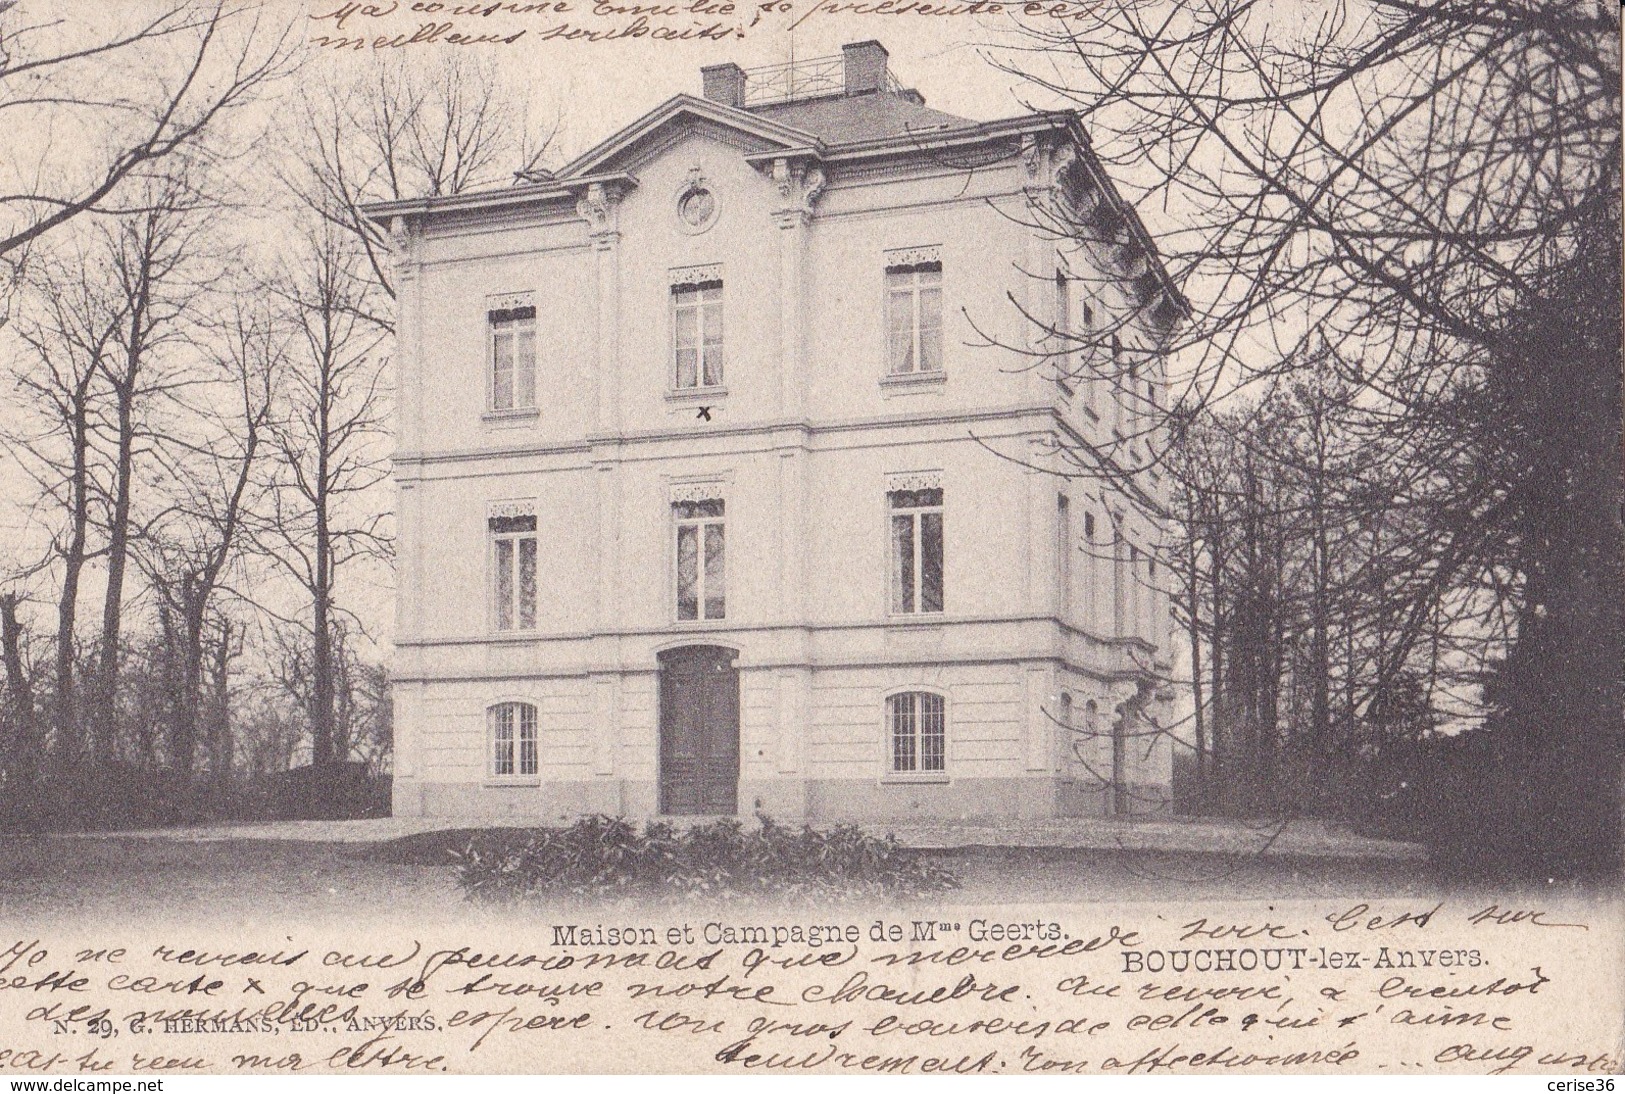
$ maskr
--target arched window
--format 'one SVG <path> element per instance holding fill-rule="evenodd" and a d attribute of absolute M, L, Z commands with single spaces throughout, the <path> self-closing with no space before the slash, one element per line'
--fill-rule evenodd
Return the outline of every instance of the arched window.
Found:
<path fill-rule="evenodd" d="M 530 703 L 504 702 L 490 708 L 491 773 L 498 777 L 536 776 L 539 768 L 537 722 L 537 708 Z"/>
<path fill-rule="evenodd" d="M 887 721 L 890 749 L 890 772 L 897 774 L 940 773 L 945 771 L 946 747 L 945 699 L 941 695 L 928 692 L 905 692 L 887 698 Z"/>

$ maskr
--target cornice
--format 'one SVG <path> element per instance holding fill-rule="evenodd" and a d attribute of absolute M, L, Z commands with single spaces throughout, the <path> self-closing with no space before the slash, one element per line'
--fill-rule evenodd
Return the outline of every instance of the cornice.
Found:
<path fill-rule="evenodd" d="M 932 615 L 930 619 L 862 618 L 816 623 L 787 624 L 778 621 L 748 622 L 734 621 L 714 628 L 718 634 L 758 634 L 780 632 L 904 631 L 924 627 L 946 630 L 991 626 L 1040 626 L 1054 629 L 1106 651 L 1155 652 L 1155 647 L 1139 636 L 1105 636 L 1042 613 Z M 400 638 L 395 644 L 398 649 L 436 649 L 459 646 L 516 646 L 667 637 L 673 636 L 673 626 L 667 625 L 611 628 L 549 633 L 492 634 L 487 632 L 439 637 Z M 1065 661 L 1082 671 L 1115 678 L 1131 678 L 1142 673 L 1098 666 L 1084 667 L 1047 645 L 1036 645 L 1026 651 L 991 653 L 985 649 L 970 648 L 956 655 L 935 651 L 913 655 L 900 650 L 888 650 L 886 656 L 905 664 L 917 659 L 947 663 L 1034 661 Z M 874 654 L 867 649 L 850 661 L 818 658 L 813 664 L 831 667 L 869 664 Z M 570 675 L 570 670 L 548 671 L 547 675 Z M 804 664 L 807 660 L 793 657 L 789 663 Z M 620 671 L 614 669 L 580 671 Z"/>
<path fill-rule="evenodd" d="M 581 191 L 594 184 L 634 188 L 638 180 L 627 172 L 613 172 L 542 183 L 528 183 L 499 190 L 486 190 L 414 199 L 371 203 L 361 209 L 369 219 L 386 226 L 395 218 L 447 214 L 459 212 L 485 212 L 556 203 L 566 204 L 574 200 Z"/>
<path fill-rule="evenodd" d="M 594 433 L 576 441 L 428 452 L 399 452 L 392 458 L 396 467 L 419 466 L 531 456 L 583 453 L 595 448 L 653 444 L 675 441 L 692 442 L 703 438 L 707 443 L 726 438 L 766 436 L 791 430 L 810 437 L 877 430 L 889 430 L 903 426 L 922 427 L 1016 421 L 1026 418 L 1051 418 L 1055 412 L 1051 403 L 1036 403 L 942 413 L 923 412 L 836 420 L 815 423 L 805 419 L 773 419 L 709 430 L 700 437 L 686 429 L 637 430 L 620 433 Z"/>

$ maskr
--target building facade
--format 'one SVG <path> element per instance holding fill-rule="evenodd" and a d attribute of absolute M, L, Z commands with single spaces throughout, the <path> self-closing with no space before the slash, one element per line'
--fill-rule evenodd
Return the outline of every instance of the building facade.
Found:
<path fill-rule="evenodd" d="M 704 97 L 679 95 L 558 171 L 500 191 L 375 206 L 397 245 L 399 606 L 396 638 L 394 810 L 400 815 L 767 814 L 791 820 L 1027 817 L 1148 810 L 1167 801 L 1170 745 L 1153 730 L 1165 705 L 1167 608 L 1156 560 L 1160 484 L 1147 465 L 1161 380 L 1157 353 L 1184 307 L 1137 219 L 1111 187 L 1070 112 L 976 123 L 934 110 L 892 78 L 882 46 L 850 44 L 841 57 L 748 72 L 727 64 L 703 70 Z M 1047 472 L 1057 448 L 1094 453 L 1113 473 L 1062 478 Z M 1124 357 L 1077 367 L 1087 332 L 1110 329 Z"/>

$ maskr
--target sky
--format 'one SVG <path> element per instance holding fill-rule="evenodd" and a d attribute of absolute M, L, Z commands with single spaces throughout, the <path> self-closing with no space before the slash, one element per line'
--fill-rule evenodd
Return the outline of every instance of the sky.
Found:
<path fill-rule="evenodd" d="M 957 17 L 858 16 L 810 12 L 804 0 L 779 4 L 742 37 L 723 41 L 652 42 L 647 40 L 591 43 L 538 40 L 537 34 L 563 17 L 506 10 L 469 14 L 476 0 L 451 0 L 440 13 L 413 12 L 433 0 L 382 0 L 369 6 L 344 0 L 268 0 L 245 14 L 274 32 L 288 26 L 301 45 L 298 72 L 269 98 L 222 116 L 238 143 L 253 150 L 230 170 L 275 171 L 275 135 L 307 88 L 321 87 L 322 69 L 353 70 L 387 57 L 433 64 L 448 50 L 466 49 L 493 60 L 528 99 L 532 118 L 559 118 L 561 124 L 547 161 L 556 167 L 679 93 L 700 94 L 702 66 L 732 61 L 746 68 L 838 54 L 843 43 L 876 39 L 890 51 L 893 76 L 941 110 L 979 120 L 1022 114 L 1018 82 L 986 63 L 982 47 L 999 31 L 985 19 Z M 31 44 L 66 46 L 136 24 L 167 6 L 155 0 L 121 0 L 115 9 L 85 0 L 26 0 L 10 13 L 11 24 L 39 27 Z M 95 151 L 111 138 L 81 128 L 85 121 L 115 127 L 125 116 L 94 111 L 74 117 L 46 111 L 12 145 L 14 167 L 27 172 L 38 162 L 67 177 L 94 167 Z M 8 576 L 42 557 L 53 520 L 30 504 L 35 492 L 12 460 L 0 463 L 0 550 Z M 506 19 L 505 29 L 526 28 L 528 37 L 512 45 L 421 45 L 395 50 L 334 51 L 319 44 L 321 34 L 387 35 L 414 30 L 433 17 L 454 22 L 458 31 L 485 32 Z M 94 70 L 105 86 L 91 91 L 158 100 L 159 84 L 177 75 L 136 55 L 122 56 Z M 355 576 L 347 598 L 387 651 L 393 593 L 386 574 Z M 628 5 L 635 0 L 565 0 L 582 26 L 615 26 L 636 16 L 592 11 L 595 4 Z M 41 575 L 25 583 L 37 596 L 38 626 L 47 624 L 54 579 Z M 87 576 L 84 607 L 93 614 L 99 607 L 100 575 L 94 564 Z M 11 331 L 0 330 L 0 353 L 20 363 L 22 350 Z M 656 20 L 680 27 L 711 17 L 686 14 Z M 717 8 L 730 0 L 675 0 L 680 4 Z M 132 589 L 131 611 L 141 611 L 141 597 Z M 10 419 L 12 407 L 0 407 L 0 420 Z M 254 181 L 245 178 L 243 194 L 254 192 Z M 263 210 L 261 221 L 278 219 L 272 210 Z"/>
<path fill-rule="evenodd" d="M 700 67 L 729 61 L 748 68 L 839 53 L 844 43 L 875 39 L 888 49 L 892 72 L 906 86 L 919 90 L 931 106 L 981 121 L 1022 113 L 1019 82 L 996 70 L 984 60 L 985 44 L 999 36 L 1008 21 L 969 17 L 931 17 L 918 21 L 895 17 L 813 14 L 791 32 L 787 24 L 804 13 L 804 2 L 793 13 L 769 15 L 743 39 L 714 42 L 598 42 L 522 41 L 511 47 L 466 47 L 482 50 L 531 87 L 533 107 L 545 117 L 561 106 L 565 124 L 557 148 L 567 156 L 580 152 L 679 93 L 700 94 Z M 321 62 L 340 66 L 367 64 L 373 52 L 326 54 Z M 411 15 L 402 23 L 399 12 L 386 22 L 388 29 L 418 25 L 423 16 Z M 317 0 L 309 9 L 318 15 L 332 11 L 341 0 Z M 329 29 L 331 20 L 311 19 L 319 31 Z M 503 24 L 537 30 L 537 22 Z M 360 24 L 346 19 L 345 31 L 354 31 Z"/>

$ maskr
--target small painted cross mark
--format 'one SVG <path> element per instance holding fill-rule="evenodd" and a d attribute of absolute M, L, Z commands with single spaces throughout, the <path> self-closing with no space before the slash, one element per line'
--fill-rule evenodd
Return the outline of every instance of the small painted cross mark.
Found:
<path fill-rule="evenodd" d="M 700 406 L 697 410 L 697 420 L 706 421 L 712 421 L 711 412 L 712 406 Z"/>

